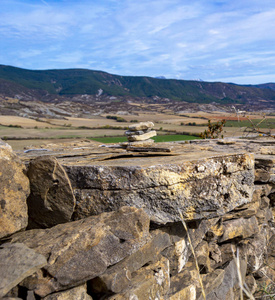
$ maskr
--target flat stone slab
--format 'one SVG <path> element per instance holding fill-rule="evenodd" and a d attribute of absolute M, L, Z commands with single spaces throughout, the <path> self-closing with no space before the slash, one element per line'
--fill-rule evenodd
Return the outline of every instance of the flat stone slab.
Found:
<path fill-rule="evenodd" d="M 74 215 L 78 219 L 84 218 L 91 214 L 99 214 L 108 210 L 116 210 L 121 206 L 133 206 L 144 209 L 154 222 L 162 224 L 169 222 L 180 221 L 179 208 L 186 219 L 190 220 L 216 217 L 222 215 L 240 205 L 251 201 L 253 192 L 254 172 L 254 164 L 253 155 L 247 154 L 237 154 L 233 155 L 226 155 L 197 160 L 183 161 L 180 155 L 175 162 L 175 157 L 158 157 L 158 164 L 132 166 L 131 164 L 115 165 L 106 164 L 85 166 L 64 166 L 71 181 L 77 202 Z"/>
<path fill-rule="evenodd" d="M 154 144 L 154 140 L 152 139 L 146 139 L 148 140 L 140 141 L 130 142 L 126 142 L 120 143 L 121 146 L 125 148 L 132 147 L 142 147 L 147 148 L 145 147 L 150 147 Z"/>
<path fill-rule="evenodd" d="M 144 141 L 151 138 L 152 137 L 156 136 L 157 134 L 155 130 L 153 130 L 148 132 L 147 132 L 141 135 L 134 135 L 128 136 L 128 140 L 131 141 Z"/>
<path fill-rule="evenodd" d="M 73 191 L 71 187 L 70 182 L 64 169 L 59 163 L 57 159 L 46 156 L 42 156 L 31 161 L 28 171 L 28 176 L 30 181 L 31 191 L 30 195 L 28 198 L 28 207 L 29 221 L 28 228 L 45 228 L 70 221 L 74 210 L 75 202 Z"/>
<path fill-rule="evenodd" d="M 125 135 L 128 136 L 137 135 L 141 135 L 145 133 L 147 131 L 138 130 L 140 131 L 131 131 L 129 130 L 125 132 Z"/>
<path fill-rule="evenodd" d="M 29 248 L 21 243 L 16 243 L 14 244 L 5 244 L 0 246 L 0 299 L 4 296 L 14 287 L 24 279 L 32 274 L 47 264 L 46 258 L 42 255 Z"/>
<path fill-rule="evenodd" d="M 129 127 L 128 127 L 130 131 L 133 131 L 146 130 L 154 127 L 154 123 L 149 121 L 147 122 L 143 122 L 135 124 L 129 125 Z"/>
<path fill-rule="evenodd" d="M 117 145 L 109 145 L 102 147 L 94 144 L 76 148 L 67 146 L 53 149 L 49 148 L 44 154 L 56 157 L 65 170 L 71 183 L 76 200 L 74 219 L 79 219 L 109 211 L 116 210 L 122 206 L 133 206 L 144 209 L 149 215 L 153 222 L 164 224 L 168 222 L 180 221 L 179 208 L 187 220 L 210 218 L 220 216 L 240 205 L 251 202 L 254 184 L 255 162 L 253 153 L 257 154 L 257 161 L 261 157 L 266 160 L 269 156 L 268 162 L 270 171 L 274 166 L 274 155 L 271 155 L 275 145 L 275 140 L 256 140 L 226 139 L 224 140 L 198 140 L 190 142 L 174 143 L 155 143 L 152 151 L 141 151 L 129 151 Z M 35 151 L 27 153 L 20 153 L 21 159 L 27 161 L 42 154 Z M 160 152 L 167 148 L 171 152 Z"/>

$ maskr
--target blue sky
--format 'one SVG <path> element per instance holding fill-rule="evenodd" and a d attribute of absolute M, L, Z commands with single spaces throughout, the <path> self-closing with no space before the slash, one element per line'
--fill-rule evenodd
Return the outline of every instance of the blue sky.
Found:
<path fill-rule="evenodd" d="M 105 71 L 113 74 L 141 76 L 162 76 L 179 79 L 232 82 L 241 84 L 275 82 L 275 0 L 191 0 L 77 0 L 0 0 L 0 64 L 10 65 L 30 69 L 84 68 Z"/>

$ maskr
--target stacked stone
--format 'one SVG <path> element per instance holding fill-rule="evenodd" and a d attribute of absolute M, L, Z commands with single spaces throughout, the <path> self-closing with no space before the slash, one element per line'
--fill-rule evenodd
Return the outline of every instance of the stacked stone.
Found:
<path fill-rule="evenodd" d="M 241 299 L 240 283 L 245 284 L 253 299 L 262 299 L 274 292 L 275 272 L 275 140 L 259 141 L 255 140 L 215 141 L 198 141 L 193 144 L 173 144 L 175 156 L 138 155 L 123 159 L 125 152 L 115 150 L 112 157 L 109 149 L 99 149 L 96 144 L 86 149 L 76 150 L 69 146 L 63 149 L 63 157 L 56 145 L 51 147 L 51 155 L 42 155 L 38 152 L 20 153 L 25 163 L 13 152 L 11 147 L 0 141 L 0 299 L 82 300 L 103 299 L 114 300 L 139 299 L 200 300 L 204 298 L 213 300 L 222 299 Z M 206 296 L 202 296 L 202 288 L 197 276 L 198 264 L 203 271 L 200 277 Z M 181 222 L 183 215 L 188 225 L 191 244 L 187 233 Z M 263 294 L 259 286 L 267 287 Z M 238 267 L 234 256 L 238 256 Z M 105 157 L 114 159 L 102 161 Z"/>
<path fill-rule="evenodd" d="M 156 131 L 151 129 L 155 126 L 153 122 L 142 122 L 140 123 L 134 124 L 129 126 L 129 130 L 124 133 L 127 137 L 128 141 L 127 146 L 142 147 L 151 146 L 154 142 L 154 140 L 150 138 L 157 135 Z"/>

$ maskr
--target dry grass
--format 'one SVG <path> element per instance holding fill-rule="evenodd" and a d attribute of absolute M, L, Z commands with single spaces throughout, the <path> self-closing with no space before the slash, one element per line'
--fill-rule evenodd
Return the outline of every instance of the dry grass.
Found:
<path fill-rule="evenodd" d="M 157 124 L 161 124 L 163 123 L 180 125 L 182 123 L 187 123 L 191 122 L 191 123 L 195 122 L 198 124 L 206 124 L 207 120 L 203 119 L 190 117 L 190 118 L 186 117 L 182 117 L 177 115 L 165 113 L 154 113 L 150 112 L 146 113 L 147 112 L 140 113 L 136 114 L 126 115 L 121 115 L 113 114 L 111 115 L 123 117 L 128 123 L 132 120 L 137 120 L 138 122 L 142 122 L 150 120 L 151 121 Z M 105 117 L 109 114 L 104 114 Z"/>
<path fill-rule="evenodd" d="M 16 125 L 21 126 L 24 128 L 33 128 L 35 127 L 40 128 L 44 128 L 46 127 L 53 128 L 57 126 L 52 125 L 42 122 L 37 121 L 32 119 L 20 117 L 18 116 L 8 116 L 4 115 L 6 116 L 0 116 L 0 124 L 7 126 L 12 125 Z"/>
<path fill-rule="evenodd" d="M 117 115 L 124 118 L 128 122 L 117 122 L 114 120 L 105 118 L 108 115 L 115 115 L 110 113 L 99 116 L 91 116 L 88 118 L 79 118 L 71 117 L 64 119 L 43 119 L 43 122 L 31 119 L 15 116 L 0 116 L 0 124 L 5 125 L 0 127 L 0 138 L 9 139 L 53 139 L 76 138 L 98 137 L 111 136 L 123 136 L 125 130 L 103 129 L 88 129 L 103 127 L 107 125 L 113 127 L 126 127 L 131 124 L 130 120 L 137 120 L 138 122 L 147 121 L 153 121 L 158 134 L 163 134 L 167 132 L 178 134 L 184 134 L 188 133 L 192 135 L 198 135 L 206 129 L 207 120 L 205 118 L 212 120 L 219 120 L 222 118 L 233 119 L 237 117 L 233 114 L 217 112 L 209 113 L 202 112 L 194 113 L 187 113 L 183 116 L 176 115 L 171 113 L 150 112 L 146 112 L 146 107 L 144 104 L 144 111 L 134 112 L 128 115 Z M 242 136 L 246 127 L 241 128 L 231 127 L 224 127 L 224 137 L 237 137 Z M 260 114 L 251 114 L 250 118 L 260 118 Z M 180 125 L 191 123 L 196 123 L 196 126 Z M 20 126 L 23 128 L 5 127 L 10 125 L 16 126 Z M 155 105 L 159 109 L 162 105 Z M 27 142 L 22 144 L 27 145 Z M 88 127 L 86 128 L 79 128 L 81 127 Z"/>
<path fill-rule="evenodd" d="M 56 126 L 66 126 L 70 125 L 72 127 L 77 127 L 84 126 L 93 128 L 95 127 L 99 127 L 107 125 L 114 126 L 128 126 L 124 124 L 126 123 L 119 123 L 114 120 L 108 119 L 104 117 L 98 116 L 94 116 L 91 118 L 81 118 L 67 117 L 66 120 L 62 119 L 42 119 Z"/>
<path fill-rule="evenodd" d="M 87 129 L 32 129 L 10 128 L 6 128 L 3 130 L 0 129 L 0 135 L 3 139 L 4 136 L 27 139 L 28 138 L 40 138 L 47 139 L 47 138 L 51 139 L 56 138 L 77 137 L 81 138 L 90 137 L 113 136 L 120 136 L 124 135 L 124 130 L 99 129 L 93 129 L 95 130 Z"/>

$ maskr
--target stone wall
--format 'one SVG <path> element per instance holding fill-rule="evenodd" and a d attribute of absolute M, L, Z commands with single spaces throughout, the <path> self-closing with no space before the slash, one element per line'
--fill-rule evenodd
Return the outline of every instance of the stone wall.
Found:
<path fill-rule="evenodd" d="M 144 299 L 205 299 L 213 300 L 228 299 L 241 299 L 240 293 L 245 289 L 256 297 L 268 296 L 275 293 L 275 231 L 274 224 L 275 202 L 275 141 L 262 139 L 253 141 L 239 140 L 220 140 L 157 144 L 150 152 L 128 151 L 115 146 L 111 148 L 103 147 L 86 142 L 65 145 L 49 145 L 42 149 L 29 149 L 15 154 L 7 144 L 0 142 L 0 175 L 1 179 L 0 196 L 0 299 L 73 299 L 127 299 L 131 300 Z"/>

